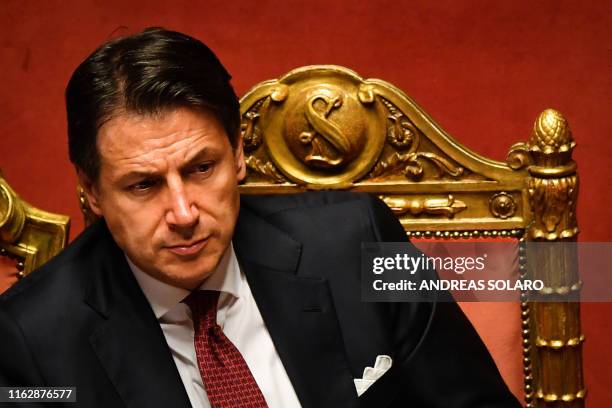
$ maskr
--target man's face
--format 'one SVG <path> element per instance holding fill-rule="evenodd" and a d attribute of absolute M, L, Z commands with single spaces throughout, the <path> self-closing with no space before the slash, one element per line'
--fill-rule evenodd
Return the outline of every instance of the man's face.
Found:
<path fill-rule="evenodd" d="M 151 276 L 174 286 L 193 289 L 212 273 L 231 240 L 239 209 L 238 182 L 246 176 L 241 142 L 234 151 L 222 126 L 211 113 L 182 109 L 177 109 L 152 116 L 126 113 L 115 116 L 99 129 L 97 143 L 101 159 L 100 177 L 97 182 L 91 184 L 81 172 L 80 178 L 93 212 L 104 218 L 116 242 L 136 265 Z"/>

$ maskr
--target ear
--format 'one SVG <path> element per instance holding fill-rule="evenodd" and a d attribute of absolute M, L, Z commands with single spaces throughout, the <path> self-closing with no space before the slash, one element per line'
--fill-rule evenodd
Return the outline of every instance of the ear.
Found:
<path fill-rule="evenodd" d="M 234 159 L 237 178 L 239 182 L 243 180 L 246 176 L 246 163 L 245 163 L 243 146 L 242 137 L 239 135 L 236 146 L 234 149 Z"/>
<path fill-rule="evenodd" d="M 99 203 L 100 203 L 100 192 L 97 184 L 92 181 L 81 169 L 77 167 L 77 175 L 79 183 L 82 188 L 84 193 L 87 200 L 88 205 L 91 210 L 96 216 L 101 217 L 102 213 Z"/>

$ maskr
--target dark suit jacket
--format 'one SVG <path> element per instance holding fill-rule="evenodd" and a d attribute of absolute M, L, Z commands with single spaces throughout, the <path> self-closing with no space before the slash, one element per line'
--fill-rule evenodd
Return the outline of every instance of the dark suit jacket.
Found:
<path fill-rule="evenodd" d="M 236 252 L 264 321 L 303 407 L 515 407 L 520 406 L 507 389 L 485 347 L 458 307 L 452 303 L 367 303 L 361 301 L 360 277 L 360 242 L 377 241 L 406 241 L 404 231 L 385 205 L 366 195 L 334 192 L 271 197 L 243 197 L 234 239 Z M 0 386 L 77 386 L 77 403 L 68 407 L 189 407 L 188 398 L 160 327 L 144 295 L 102 220 L 89 228 L 62 253 L 9 290 L 0 300 Z M 358 399 L 353 381 L 382 353 L 393 357 L 393 367 Z"/>

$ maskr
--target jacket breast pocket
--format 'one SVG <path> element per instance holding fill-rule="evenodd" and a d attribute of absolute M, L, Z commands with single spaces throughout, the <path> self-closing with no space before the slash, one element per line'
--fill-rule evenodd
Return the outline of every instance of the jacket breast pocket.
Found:
<path fill-rule="evenodd" d="M 372 384 L 358 399 L 360 408 L 379 408 L 394 407 L 397 402 L 400 395 L 401 383 L 397 367 L 393 366 Z"/>

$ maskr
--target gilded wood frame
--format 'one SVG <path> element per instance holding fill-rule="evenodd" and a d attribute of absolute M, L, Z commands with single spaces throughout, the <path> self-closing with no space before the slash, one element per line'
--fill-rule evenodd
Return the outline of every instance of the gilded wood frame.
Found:
<path fill-rule="evenodd" d="M 0 255 L 9 257 L 17 260 L 18 277 L 23 277 L 46 262 L 67 245 L 70 221 L 68 216 L 47 212 L 32 206 L 19 197 L 0 174 Z"/>

